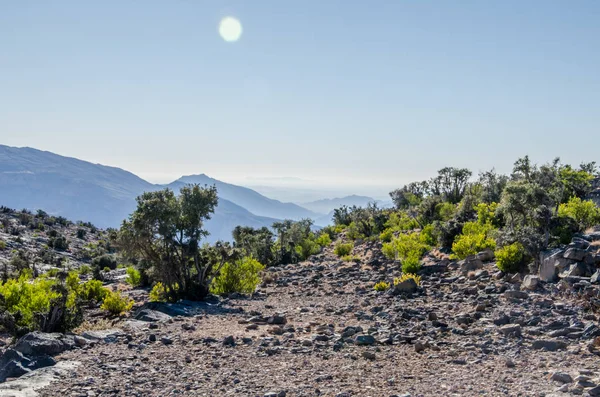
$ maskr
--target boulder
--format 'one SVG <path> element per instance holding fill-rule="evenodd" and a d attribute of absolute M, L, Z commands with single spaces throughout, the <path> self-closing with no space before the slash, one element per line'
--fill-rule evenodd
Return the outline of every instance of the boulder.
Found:
<path fill-rule="evenodd" d="M 486 248 L 486 249 L 478 253 L 476 256 L 477 259 L 483 262 L 489 262 L 493 260 L 495 256 L 493 250 L 489 248 Z"/>
<path fill-rule="evenodd" d="M 565 342 L 557 340 L 535 340 L 532 344 L 532 348 L 535 350 L 544 350 L 552 352 L 559 350 L 564 350 L 567 348 L 567 344 Z"/>
<path fill-rule="evenodd" d="M 600 269 L 599 269 L 591 276 L 590 281 L 592 284 L 596 284 L 600 282 Z"/>
<path fill-rule="evenodd" d="M 75 347 L 74 337 L 58 333 L 44 333 L 36 331 L 27 334 L 18 340 L 14 348 L 17 351 L 22 353 L 27 356 L 36 356 L 55 355 Z"/>
<path fill-rule="evenodd" d="M 106 343 L 116 343 L 119 337 L 124 336 L 124 334 L 121 330 L 115 329 L 109 329 L 105 330 L 87 331 L 82 334 L 82 337 L 88 340 L 97 341 L 102 341 Z"/>
<path fill-rule="evenodd" d="M 392 295 L 397 295 L 416 292 L 418 287 L 414 279 L 410 278 L 409 278 L 395 285 L 394 286 L 392 290 Z"/>
<path fill-rule="evenodd" d="M 590 272 L 588 267 L 583 263 L 581 262 L 576 262 L 578 263 L 571 264 L 568 269 L 559 274 L 560 279 L 561 278 L 574 277 L 584 277 L 588 276 Z"/>
<path fill-rule="evenodd" d="M 163 322 L 167 321 L 173 317 L 160 311 L 149 309 L 143 309 L 137 311 L 134 317 L 134 319 L 147 322 Z"/>
<path fill-rule="evenodd" d="M 372 335 L 357 335 L 354 340 L 355 344 L 360 345 L 371 345 L 375 344 L 376 340 L 375 339 Z"/>
<path fill-rule="evenodd" d="M 51 356 L 27 357 L 20 352 L 9 348 L 0 358 L 0 382 L 6 381 L 6 379 L 19 377 L 36 369 L 54 365 L 56 362 Z"/>
<path fill-rule="evenodd" d="M 570 248 L 564 252 L 563 256 L 564 258 L 576 261 L 582 261 L 585 257 L 587 255 L 587 251 L 583 249 L 579 248 Z"/>
<path fill-rule="evenodd" d="M 557 275 L 569 266 L 573 261 L 564 257 L 564 251 L 560 249 L 542 251 L 540 254 L 540 265 L 538 273 L 541 281 L 548 282 L 552 282 L 557 280 Z"/>
<path fill-rule="evenodd" d="M 522 283 L 521 287 L 522 289 L 531 290 L 535 290 L 538 286 L 540 282 L 540 278 L 539 276 L 531 275 L 526 275 Z"/>
<path fill-rule="evenodd" d="M 476 255 L 473 255 L 469 256 L 465 259 L 459 262 L 460 270 L 463 274 L 467 274 L 471 271 L 477 270 L 483 268 L 483 263 L 481 259 L 479 259 Z"/>

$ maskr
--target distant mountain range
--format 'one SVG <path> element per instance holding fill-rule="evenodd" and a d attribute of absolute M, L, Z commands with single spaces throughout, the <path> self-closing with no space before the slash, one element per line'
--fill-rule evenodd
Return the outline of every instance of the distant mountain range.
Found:
<path fill-rule="evenodd" d="M 280 219 L 294 219 L 311 218 L 319 225 L 326 225 L 331 221 L 330 211 L 342 205 L 364 205 L 373 200 L 369 197 L 357 196 L 311 202 L 303 206 L 271 199 L 251 189 L 219 181 L 203 174 L 185 176 L 167 185 L 152 184 L 125 170 L 62 156 L 50 152 L 29 148 L 18 148 L 0 145 L 0 204 L 17 209 L 42 209 L 49 213 L 64 216 L 72 220 L 89 221 L 100 227 L 117 227 L 136 208 L 135 197 L 146 191 L 153 191 L 167 187 L 177 192 L 186 184 L 216 185 L 219 197 L 219 204 L 212 218 L 205 224 L 210 234 L 209 241 L 230 240 L 232 229 L 238 225 L 257 227 L 268 226 Z"/>

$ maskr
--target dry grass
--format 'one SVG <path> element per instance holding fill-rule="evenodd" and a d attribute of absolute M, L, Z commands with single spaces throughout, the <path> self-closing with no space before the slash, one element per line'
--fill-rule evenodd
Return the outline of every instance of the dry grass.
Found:
<path fill-rule="evenodd" d="M 103 318 L 99 318 L 92 322 L 87 320 L 83 322 L 80 326 L 74 329 L 73 332 L 77 334 L 80 334 L 87 331 L 104 330 L 114 328 L 119 321 L 120 320 L 111 320 Z"/>

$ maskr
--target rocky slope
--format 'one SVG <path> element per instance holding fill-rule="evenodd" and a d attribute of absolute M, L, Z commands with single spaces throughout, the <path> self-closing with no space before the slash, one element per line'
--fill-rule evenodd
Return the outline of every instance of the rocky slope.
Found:
<path fill-rule="evenodd" d="M 110 324 L 110 331 L 90 331 L 70 338 L 53 358 L 69 368 L 57 374 L 59 380 L 36 390 L 41 396 L 229 396 L 482 396 L 539 396 L 600 395 L 600 288 L 598 281 L 600 233 L 594 232 L 548 257 L 539 270 L 543 273 L 553 266 L 552 281 L 546 282 L 535 276 L 501 274 L 486 253 L 456 264 L 439 251 L 428 256 L 419 287 L 409 282 L 382 293 L 372 289 L 375 282 L 399 276 L 398 265 L 383 258 L 378 243 L 365 243 L 354 249 L 361 262 L 342 262 L 328 250 L 304 263 L 269 269 L 258 292 L 252 297 L 236 296 L 199 303 L 185 302 L 175 305 L 142 303 L 148 299 L 144 290 L 128 291 L 139 303 L 129 317 Z M 8 395 L 11 382 L 0 385 L 0 394 Z M 107 327 L 105 320 L 89 328 Z M 570 259 L 576 249 L 578 259 Z M 35 344 L 32 337 L 26 344 Z"/>

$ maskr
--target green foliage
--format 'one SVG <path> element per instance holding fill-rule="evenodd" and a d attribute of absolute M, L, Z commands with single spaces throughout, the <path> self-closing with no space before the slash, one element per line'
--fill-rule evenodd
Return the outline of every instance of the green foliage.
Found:
<path fill-rule="evenodd" d="M 388 290 L 390 287 L 390 283 L 384 281 L 380 281 L 374 285 L 374 289 L 379 292 L 382 292 Z"/>
<path fill-rule="evenodd" d="M 383 242 L 390 242 L 392 239 L 394 235 L 394 233 L 392 229 L 390 228 L 386 228 L 380 235 L 380 240 Z"/>
<path fill-rule="evenodd" d="M 322 232 L 317 239 L 316 242 L 320 247 L 324 247 L 329 246 L 332 242 L 332 240 L 329 234 L 325 232 Z"/>
<path fill-rule="evenodd" d="M 445 221 L 444 222 L 448 221 L 453 218 L 456 213 L 457 209 L 457 205 L 447 202 L 443 202 L 436 205 L 437 218 L 441 221 Z"/>
<path fill-rule="evenodd" d="M 275 264 L 274 245 L 274 233 L 266 227 L 264 227 L 257 229 L 245 226 L 238 226 L 233 230 L 234 246 L 241 250 L 244 256 L 251 256 L 266 266 L 270 266 Z"/>
<path fill-rule="evenodd" d="M 137 287 L 141 285 L 141 276 L 140 272 L 136 269 L 134 267 L 130 266 L 131 267 L 127 267 L 126 272 L 127 275 L 126 280 L 127 283 L 134 287 Z"/>
<path fill-rule="evenodd" d="M 108 270 L 113 270 L 117 268 L 117 262 L 116 258 L 112 255 L 107 254 L 99 257 L 94 258 L 92 262 L 92 265 L 101 269 L 105 269 L 108 268 Z"/>
<path fill-rule="evenodd" d="M 563 193 L 561 198 L 561 202 L 564 203 L 574 197 L 577 198 L 584 198 L 591 190 L 591 183 L 594 177 L 594 175 L 587 170 L 582 169 L 576 170 L 569 165 L 562 165 L 559 170 L 559 178 L 564 187 Z M 594 168 L 593 164 L 591 168 Z"/>
<path fill-rule="evenodd" d="M 87 233 L 85 229 L 79 228 L 76 233 L 78 239 L 85 239 Z"/>
<path fill-rule="evenodd" d="M 150 292 L 149 295 L 149 300 L 152 302 L 164 302 L 168 300 L 168 295 L 167 290 L 164 285 L 160 282 L 157 282 L 153 287 Z"/>
<path fill-rule="evenodd" d="M 133 306 L 134 302 L 133 300 L 122 296 L 120 292 L 117 291 L 115 292 L 108 290 L 100 308 L 114 315 L 119 315 L 130 310 Z"/>
<path fill-rule="evenodd" d="M 406 211 L 399 211 L 390 213 L 389 218 L 386 223 L 385 226 L 393 231 L 407 231 L 412 230 L 419 227 L 419 224 L 414 218 L 410 217 Z"/>
<path fill-rule="evenodd" d="M 282 264 L 295 263 L 301 260 L 305 260 L 309 256 L 320 252 L 320 246 L 315 242 L 316 238 L 314 234 L 311 230 L 313 223 L 312 219 L 304 219 L 297 222 L 289 220 L 274 223 L 273 227 L 277 232 L 277 238 L 273 250 L 276 254 L 276 263 Z"/>
<path fill-rule="evenodd" d="M 50 238 L 49 243 L 48 241 L 48 246 L 53 248 L 56 250 L 60 251 L 64 251 L 68 249 L 69 245 L 67 240 L 64 236 L 60 235 L 58 235 L 55 237 Z"/>
<path fill-rule="evenodd" d="M 107 288 L 103 287 L 103 283 L 98 280 L 90 280 L 86 282 L 81 286 L 81 296 L 83 300 L 89 301 L 102 302 L 107 295 L 109 291 Z"/>
<path fill-rule="evenodd" d="M 311 233 L 307 239 L 301 240 L 295 248 L 297 254 L 300 260 L 305 260 L 312 255 L 320 254 L 321 250 L 321 246 L 317 242 L 315 236 Z"/>
<path fill-rule="evenodd" d="M 420 258 L 415 254 L 410 254 L 408 257 L 402 260 L 401 261 L 402 268 L 402 272 L 408 274 L 416 274 L 421 268 Z"/>
<path fill-rule="evenodd" d="M 59 294 L 51 289 L 55 282 L 41 277 L 32 281 L 28 275 L 23 275 L 16 279 L 10 279 L 3 283 L 0 283 L 0 294 L 4 299 L 4 306 L 7 311 L 12 314 L 20 313 L 16 324 L 20 326 L 31 327 L 34 325 L 34 315 L 37 313 L 43 313 L 48 312 L 52 300 L 58 298 Z"/>
<path fill-rule="evenodd" d="M 92 268 L 88 265 L 84 265 L 86 264 L 82 265 L 81 265 L 78 270 L 80 275 L 86 275 L 91 273 L 92 272 Z"/>
<path fill-rule="evenodd" d="M 395 278 L 394 281 L 394 286 L 395 286 L 406 280 L 410 279 L 414 280 L 417 286 L 420 286 L 421 281 L 421 277 L 417 275 L 414 273 L 409 273 L 405 272 L 400 278 Z"/>
<path fill-rule="evenodd" d="M 576 221 L 581 231 L 600 223 L 600 208 L 598 208 L 592 200 L 583 200 L 578 197 L 572 197 L 568 202 L 560 205 L 558 211 L 558 217 L 569 217 Z"/>
<path fill-rule="evenodd" d="M 504 272 L 517 272 L 519 268 L 523 261 L 525 254 L 525 249 L 519 242 L 515 242 L 515 243 L 505 246 L 496 250 L 495 253 L 497 263 L 497 267 Z"/>
<path fill-rule="evenodd" d="M 481 224 L 485 224 L 489 223 L 494 225 L 497 224 L 496 213 L 498 207 L 498 203 L 493 202 L 491 203 L 481 203 L 475 206 L 475 209 L 477 213 L 477 221 Z"/>
<path fill-rule="evenodd" d="M 438 235 L 433 225 L 429 224 L 422 229 L 420 235 L 420 240 L 425 244 L 428 246 L 435 246 L 437 243 L 438 239 Z"/>
<path fill-rule="evenodd" d="M 356 262 L 356 263 L 360 262 L 360 257 L 356 255 L 345 255 L 341 257 L 342 261 L 347 262 Z"/>
<path fill-rule="evenodd" d="M 493 230 L 493 226 L 490 223 L 466 222 L 463 228 L 462 234 L 457 237 L 452 245 L 452 249 L 456 258 L 463 259 L 470 255 L 473 255 L 487 248 L 495 249 L 496 245 L 495 241 L 491 236 Z"/>
<path fill-rule="evenodd" d="M 212 281 L 210 289 L 212 293 L 222 295 L 236 292 L 249 294 L 253 293 L 260 282 L 259 274 L 265 267 L 254 258 L 246 257 L 233 262 L 227 262 L 221 269 L 218 276 Z"/>
<path fill-rule="evenodd" d="M 108 267 L 104 267 L 103 270 L 105 272 L 110 272 L 111 269 Z"/>
<path fill-rule="evenodd" d="M 334 248 L 334 252 L 338 257 L 342 257 L 350 254 L 352 251 L 354 247 L 353 243 L 344 243 L 340 241 L 338 241 L 335 246 Z"/>
<path fill-rule="evenodd" d="M 361 234 L 355 222 L 351 222 L 346 228 L 346 237 L 354 241 L 354 240 L 363 239 L 367 236 Z"/>
<path fill-rule="evenodd" d="M 0 240 L 0 250 L 5 250 L 7 246 L 5 241 Z"/>
<path fill-rule="evenodd" d="M 416 232 L 411 233 L 401 234 L 397 237 L 393 238 L 390 243 L 384 243 L 382 250 L 384 254 L 390 259 L 398 260 L 402 261 L 411 257 L 416 257 L 418 261 L 430 247 L 422 241 L 420 233 Z"/>

